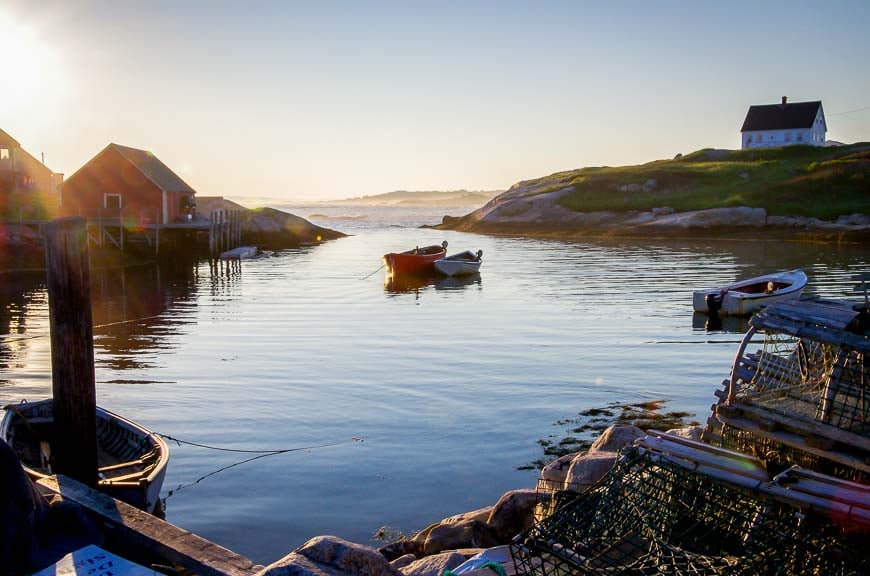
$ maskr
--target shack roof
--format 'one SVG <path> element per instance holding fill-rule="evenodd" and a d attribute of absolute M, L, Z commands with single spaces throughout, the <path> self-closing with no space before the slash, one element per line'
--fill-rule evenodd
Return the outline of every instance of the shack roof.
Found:
<path fill-rule="evenodd" d="M 191 187 L 151 152 L 143 150 L 112 143 L 105 149 L 114 149 L 161 189 L 167 192 L 177 192 L 195 194 L 195 190 Z"/>
<path fill-rule="evenodd" d="M 0 128 L 0 146 L 7 146 L 11 147 L 16 148 L 20 147 L 20 143 L 12 137 L 7 133 Z"/>
<path fill-rule="evenodd" d="M 751 105 L 748 111 L 741 132 L 752 131 L 790 129 L 811 128 L 822 103 L 817 101 L 780 104 L 762 105 Z"/>

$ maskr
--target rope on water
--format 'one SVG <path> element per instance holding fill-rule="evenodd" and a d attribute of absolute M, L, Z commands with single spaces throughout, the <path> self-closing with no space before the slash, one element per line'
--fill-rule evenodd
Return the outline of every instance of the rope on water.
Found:
<path fill-rule="evenodd" d="M 366 276 L 361 278 L 360 279 L 360 280 L 364 280 L 367 279 L 379 271 L 384 268 L 385 264 L 382 264 L 381 266 Z"/>
<path fill-rule="evenodd" d="M 336 446 L 348 443 L 347 441 L 331 443 L 319 445 L 273 450 L 251 450 L 235 449 L 213 446 L 182 440 L 168 435 L 151 432 L 153 434 L 174 442 L 179 445 L 184 444 L 207 449 L 228 452 L 255 454 L 256 455 L 223 467 L 208 473 L 196 479 L 195 481 L 179 485 L 174 490 L 169 490 L 167 496 L 161 500 L 165 503 L 168 498 L 173 496 L 183 489 L 193 486 L 199 483 L 209 477 L 232 468 L 263 458 L 280 454 Z M 365 439 L 358 437 L 352 437 L 350 441 L 354 443 L 363 442 Z"/>
<path fill-rule="evenodd" d="M 310 446 L 289 448 L 285 449 L 259 450 L 234 449 L 230 448 L 207 445 L 184 440 L 160 433 L 153 433 L 156 435 L 180 445 L 184 444 L 197 447 L 219 451 L 267 455 L 270 454 L 278 454 L 338 446 L 348 443 L 348 441 L 337 442 Z M 363 442 L 364 438 L 354 437 L 349 442 Z"/>

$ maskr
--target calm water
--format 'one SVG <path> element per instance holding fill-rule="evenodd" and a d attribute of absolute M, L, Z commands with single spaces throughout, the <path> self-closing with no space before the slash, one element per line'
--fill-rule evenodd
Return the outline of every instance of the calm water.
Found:
<path fill-rule="evenodd" d="M 556 242 L 490 237 L 416 229 L 415 224 L 438 222 L 445 210 L 376 209 L 353 207 L 294 207 L 294 213 L 354 235 L 344 239 L 216 269 L 205 263 L 98 271 L 92 274 L 98 403 L 162 433 L 197 443 L 246 450 L 328 446 L 261 458 L 197 480 L 246 456 L 175 444 L 164 490 L 168 520 L 263 563 L 274 561 L 314 535 L 333 534 L 367 544 L 381 525 L 409 533 L 443 517 L 492 504 L 506 490 L 533 486 L 537 473 L 516 468 L 542 456 L 538 440 L 563 431 L 554 422 L 609 403 L 668 398 L 669 409 L 690 411 L 704 422 L 715 390 L 727 373 L 745 323 L 725 324 L 730 331 L 709 332 L 691 310 L 691 290 L 775 270 L 802 267 L 809 273 L 812 295 L 858 298 L 848 277 L 870 267 L 870 251 L 865 247 L 719 242 Z M 47 301 L 42 276 L 0 276 L 0 402 L 45 398 L 51 391 Z M 385 283 L 380 255 L 445 240 L 454 251 L 483 249 L 485 261 L 479 278 L 408 285 Z"/>

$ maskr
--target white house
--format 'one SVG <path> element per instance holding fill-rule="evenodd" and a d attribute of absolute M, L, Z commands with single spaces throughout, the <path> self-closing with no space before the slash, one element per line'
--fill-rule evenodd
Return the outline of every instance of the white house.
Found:
<path fill-rule="evenodd" d="M 794 145 L 800 144 L 818 146 L 825 146 L 827 128 L 821 101 L 787 103 L 787 97 L 783 96 L 780 104 L 750 106 L 741 129 L 742 149 Z"/>

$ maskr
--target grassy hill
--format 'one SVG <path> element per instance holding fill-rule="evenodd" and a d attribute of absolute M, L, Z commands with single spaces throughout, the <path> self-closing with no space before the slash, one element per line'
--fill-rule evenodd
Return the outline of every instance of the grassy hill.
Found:
<path fill-rule="evenodd" d="M 667 206 L 679 212 L 725 207 L 747 206 L 765 208 L 770 215 L 816 217 L 829 220 L 843 214 L 870 213 L 870 143 L 861 143 L 848 146 L 826 148 L 806 146 L 734 151 L 705 149 L 670 160 L 662 160 L 636 166 L 616 167 L 591 167 L 559 173 L 519 184 L 540 186 L 539 194 L 573 187 L 573 191 L 558 201 L 565 207 L 578 212 L 644 210 Z"/>

